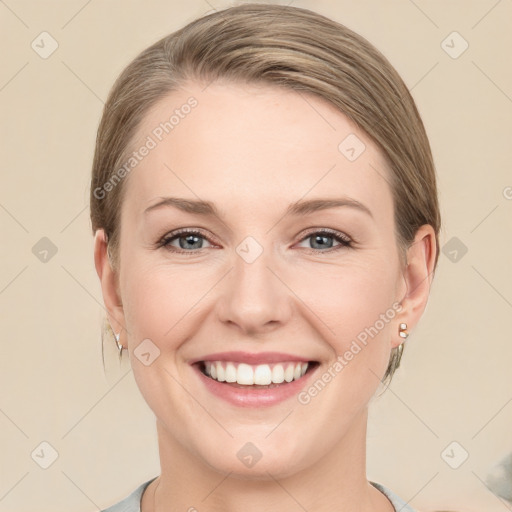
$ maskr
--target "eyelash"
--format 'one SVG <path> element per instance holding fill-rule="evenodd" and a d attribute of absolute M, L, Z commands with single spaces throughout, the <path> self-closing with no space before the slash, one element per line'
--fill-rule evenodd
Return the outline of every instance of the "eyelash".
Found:
<path fill-rule="evenodd" d="M 309 248 L 304 248 L 308 254 L 330 253 L 341 249 L 353 247 L 353 242 L 349 237 L 338 231 L 324 228 L 322 229 L 308 232 L 298 241 L 301 242 L 315 235 L 325 235 L 336 240 L 340 245 L 324 250 Z M 214 243 L 199 230 L 191 229 L 181 229 L 167 234 L 157 242 L 157 248 L 164 248 L 175 253 L 190 255 L 197 255 L 197 253 L 208 248 L 204 248 L 193 250 L 183 250 L 170 246 L 171 242 L 185 235 L 194 235 L 206 239 L 209 243 Z"/>

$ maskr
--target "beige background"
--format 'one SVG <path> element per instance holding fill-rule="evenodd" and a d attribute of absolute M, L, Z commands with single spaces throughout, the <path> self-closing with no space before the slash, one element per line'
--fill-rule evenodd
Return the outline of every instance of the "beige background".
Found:
<path fill-rule="evenodd" d="M 106 374 L 102 365 L 100 334 L 103 303 L 93 261 L 88 202 L 89 177 L 96 129 L 107 93 L 118 73 L 144 47 L 209 10 L 229 5 L 223 1 L 38 1 L 8 0 L 0 2 L 0 32 L 4 41 L 0 79 L 1 130 L 0 247 L 0 312 L 2 335 L 0 365 L 0 512 L 92 511 L 104 508 L 129 494 L 137 485 L 160 473 L 153 414 L 140 396 L 127 362 L 119 366 L 113 349 L 106 354 Z M 512 315 L 512 188 L 511 170 L 512 76 L 510 65 L 512 2 L 492 0 L 295 1 L 291 5 L 311 8 L 340 21 L 369 39 L 388 57 L 411 89 L 429 134 L 438 172 L 443 221 L 441 244 L 444 249 L 425 316 L 408 340 L 403 363 L 389 389 L 372 404 L 368 440 L 368 478 L 385 484 L 422 511 L 445 510 L 503 512 L 511 508 L 488 491 L 482 482 L 491 466 L 512 449 L 512 349 L 510 326 Z M 446 53 L 440 43 L 456 30 L 470 46 L 456 59 Z M 46 30 L 60 46 L 45 60 L 30 45 Z M 450 468 L 440 454 L 453 440 L 462 445 L 451 454 L 456 459 L 464 448 L 470 456 L 458 469 Z M 43 263 L 38 240 L 48 237 L 58 250 Z M 46 440 L 59 455 L 51 466 L 43 470 L 39 464 L 50 459 L 50 449 L 39 444 Z M 462 48 L 462 39 L 447 39 L 452 52 Z"/>

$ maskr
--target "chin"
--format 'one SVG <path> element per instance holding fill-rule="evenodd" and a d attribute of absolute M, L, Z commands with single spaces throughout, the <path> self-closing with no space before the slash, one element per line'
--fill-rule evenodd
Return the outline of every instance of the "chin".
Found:
<path fill-rule="evenodd" d="M 267 481 L 273 478 L 278 479 L 286 478 L 296 473 L 299 469 L 294 467 L 288 460 L 283 460 L 282 463 L 266 461 L 261 460 L 252 467 L 245 467 L 240 463 L 235 463 L 231 460 L 221 465 L 217 464 L 214 466 L 210 465 L 211 468 L 224 475 L 230 474 L 228 477 L 246 481 Z"/>
<path fill-rule="evenodd" d="M 218 446 L 202 458 L 205 464 L 218 473 L 225 475 L 229 474 L 230 478 L 235 478 L 243 480 L 259 480 L 263 481 L 275 478 L 286 478 L 305 468 L 313 462 L 300 457 L 300 452 L 289 445 L 288 450 L 284 450 L 272 443 L 262 441 L 258 444 L 249 442 L 242 443 L 238 441 L 232 440 L 229 446 Z"/>

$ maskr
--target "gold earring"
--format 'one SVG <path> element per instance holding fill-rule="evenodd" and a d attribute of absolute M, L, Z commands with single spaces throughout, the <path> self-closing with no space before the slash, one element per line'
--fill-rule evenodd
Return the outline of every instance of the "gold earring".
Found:
<path fill-rule="evenodd" d="M 405 339 L 409 336 L 409 334 L 406 330 L 407 328 L 407 324 L 405 323 L 400 323 L 399 328 L 399 336 Z"/>

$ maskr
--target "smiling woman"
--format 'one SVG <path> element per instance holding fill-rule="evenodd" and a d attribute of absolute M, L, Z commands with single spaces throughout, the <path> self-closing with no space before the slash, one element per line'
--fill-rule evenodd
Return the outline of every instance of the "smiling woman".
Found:
<path fill-rule="evenodd" d="M 363 38 L 339 24 L 309 10 L 283 6 L 247 4 L 202 17 L 144 50 L 121 74 L 108 97 L 98 132 L 91 184 L 91 215 L 95 244 L 95 262 L 108 315 L 120 351 L 127 350 L 138 387 L 156 417 L 161 473 L 107 511 L 196 510 L 198 496 L 207 497 L 198 511 L 283 510 L 387 512 L 413 510 L 384 485 L 366 480 L 367 407 L 381 382 L 389 382 L 400 361 L 404 341 L 424 312 L 438 258 L 439 211 L 435 172 L 427 136 L 411 95 L 391 64 Z M 104 187 L 149 139 L 154 143 L 113 186 Z"/>

